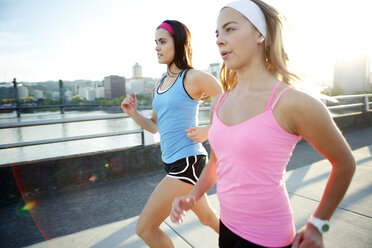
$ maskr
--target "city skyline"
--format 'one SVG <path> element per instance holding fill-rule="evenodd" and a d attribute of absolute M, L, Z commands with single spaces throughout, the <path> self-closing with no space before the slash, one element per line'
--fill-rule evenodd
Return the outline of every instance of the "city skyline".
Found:
<path fill-rule="evenodd" d="M 186 24 L 192 33 L 193 63 L 194 67 L 206 71 L 211 63 L 222 63 L 215 41 L 216 22 L 219 10 L 227 1 L 223 0 L 217 1 L 208 0 L 202 1 L 191 0 L 186 4 L 182 1 L 182 9 L 176 1 L 166 0 L 161 3 L 143 0 L 136 1 L 122 0 L 103 1 L 99 0 L 84 1 L 60 0 L 53 1 L 41 0 L 30 1 L 22 0 L 0 0 L 0 82 L 8 82 L 15 78 L 20 81 L 76 80 L 80 79 L 93 80 L 103 80 L 105 76 L 118 75 L 128 78 L 132 77 L 132 68 L 137 62 L 141 65 L 143 77 L 159 78 L 166 69 L 165 65 L 159 65 L 156 58 L 154 36 L 156 26 L 166 19 L 176 19 Z M 310 80 L 321 81 L 332 80 L 334 61 L 341 59 L 345 60 L 371 52 L 371 35 L 368 31 L 372 21 L 365 1 L 357 0 L 352 4 L 348 1 L 325 1 L 317 0 L 309 2 L 286 0 L 265 1 L 272 4 L 285 14 L 291 29 L 291 36 L 287 36 L 288 50 L 291 60 L 289 66 L 291 70 Z"/>

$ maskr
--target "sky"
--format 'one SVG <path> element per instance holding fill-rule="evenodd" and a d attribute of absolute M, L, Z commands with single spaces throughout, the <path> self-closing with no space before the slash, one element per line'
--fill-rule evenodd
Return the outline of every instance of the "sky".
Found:
<path fill-rule="evenodd" d="M 217 17 L 222 6 L 229 1 L 221 0 L 163 0 L 159 1 L 145 0 L 0 0 L 0 82 L 8 82 L 17 77 L 17 81 L 30 82 L 53 80 L 102 80 L 105 76 L 116 75 L 132 78 L 132 66 L 137 62 L 141 65 L 143 77 L 159 78 L 166 70 L 166 66 L 157 64 L 154 37 L 156 28 L 163 20 L 174 19 L 183 22 L 189 29 L 192 35 L 193 57 L 193 65 L 196 69 L 207 70 L 209 64 L 222 62 L 217 48 L 215 34 Z M 372 50 L 372 13 L 367 0 L 355 0 L 351 1 L 339 0 L 267 0 L 266 2 L 276 7 L 286 16 L 289 27 L 285 35 L 290 61 L 289 68 L 296 73 L 305 78 L 316 81 L 328 81 L 333 79 L 333 66 L 335 58 L 347 60 Z"/>

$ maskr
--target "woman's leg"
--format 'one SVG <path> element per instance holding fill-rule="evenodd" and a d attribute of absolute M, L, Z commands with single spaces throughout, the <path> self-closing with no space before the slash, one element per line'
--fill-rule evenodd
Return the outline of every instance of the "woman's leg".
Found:
<path fill-rule="evenodd" d="M 192 208 L 193 212 L 197 215 L 199 219 L 202 224 L 210 227 L 216 231 L 218 234 L 219 232 L 219 217 L 216 212 L 211 206 L 208 199 L 206 194 L 203 195 L 198 201 L 194 207 Z"/>
<path fill-rule="evenodd" d="M 173 200 L 177 197 L 185 195 L 189 193 L 192 189 L 193 185 L 183 182 L 178 179 L 167 177 L 165 177 L 157 186 L 148 200 L 138 220 L 136 228 L 136 232 L 139 237 L 143 239 L 146 244 L 151 247 L 162 247 L 160 248 L 174 247 L 173 243 L 167 235 L 159 228 L 162 222 L 169 216 L 171 209 Z"/>

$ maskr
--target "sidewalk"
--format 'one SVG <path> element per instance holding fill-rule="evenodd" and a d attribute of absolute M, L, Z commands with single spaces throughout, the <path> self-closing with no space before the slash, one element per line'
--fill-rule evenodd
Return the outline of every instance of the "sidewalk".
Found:
<path fill-rule="evenodd" d="M 372 247 L 372 150 L 372 146 L 368 146 L 353 151 L 357 164 L 357 169 L 347 194 L 332 218 L 330 231 L 324 235 L 325 247 L 350 248 L 350 247 L 367 248 Z M 39 243 L 28 247 L 33 248 L 56 248 L 73 247 L 112 248 L 116 247 L 135 248 L 147 247 L 135 234 L 135 227 L 138 216 L 121 221 L 115 222 Z M 288 172 L 286 176 L 287 187 L 295 218 L 296 229 L 302 227 L 306 222 L 308 218 L 314 211 L 321 198 L 331 167 L 327 161 L 323 160 L 316 163 Z M 192 212 L 188 212 L 185 223 L 181 225 L 175 225 L 168 219 L 160 226 L 172 239 L 176 247 L 192 247 L 201 248 L 218 247 L 218 235 L 209 228 L 202 226 Z M 214 193 L 209 198 L 213 207 L 219 209 L 217 197 Z"/>

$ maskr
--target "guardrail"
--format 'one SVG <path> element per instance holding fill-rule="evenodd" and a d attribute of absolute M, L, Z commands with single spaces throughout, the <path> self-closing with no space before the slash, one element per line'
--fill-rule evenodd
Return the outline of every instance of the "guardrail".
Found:
<path fill-rule="evenodd" d="M 72 107 L 98 107 L 101 105 L 97 104 L 58 104 L 54 105 L 49 105 L 31 106 L 22 106 L 22 105 L 18 107 L 17 106 L 5 107 L 1 107 L 0 110 L 3 111 L 17 111 L 34 109 L 53 108 L 59 108 L 61 109 L 61 113 L 64 113 L 63 109 L 65 108 Z"/>
<path fill-rule="evenodd" d="M 145 130 L 141 128 L 142 129 L 138 129 L 126 131 L 122 131 L 106 133 L 87 135 L 76 136 L 51 139 L 32 141 L 26 142 L 22 142 L 7 144 L 1 144 L 0 149 L 16 148 L 21 147 L 62 142 L 79 140 L 86 139 L 91 139 L 105 137 L 124 135 L 133 134 L 141 134 L 141 144 L 144 145 L 145 143 Z M 24 127 L 28 127 L 46 125 L 59 124 L 89 121 L 105 120 L 116 119 L 129 118 L 128 114 L 108 114 L 104 115 L 85 117 L 78 117 L 72 118 L 51 120 L 29 121 L 22 122 L 4 123 L 0 123 L 0 129 L 19 128 Z M 202 107 L 198 110 L 203 111 L 209 111 L 209 107 Z M 204 121 L 205 122 L 200 121 L 198 125 L 206 125 L 210 122 Z"/>
<path fill-rule="evenodd" d="M 146 144 L 145 143 L 145 131 L 142 129 L 137 129 L 135 130 L 125 131 L 105 133 L 70 137 L 66 137 L 53 139 L 39 140 L 35 141 L 14 143 L 8 144 L 4 144 L 0 145 L 0 149 L 4 149 L 21 147 L 45 144 L 55 143 L 78 140 L 86 139 L 90 139 L 122 135 L 135 134 L 141 134 L 142 145 Z M 31 121 L 8 123 L 0 124 L 0 129 L 4 129 L 25 127 L 58 124 L 78 122 L 89 121 L 104 120 L 125 118 L 129 118 L 129 116 L 125 114 L 109 114 L 105 115 L 96 116 L 88 117 L 81 117 L 62 119 L 53 120 Z M 372 98 L 372 94 L 363 94 L 359 95 L 352 95 L 338 96 L 332 97 L 340 102 L 344 100 L 357 99 L 361 99 L 361 102 L 357 103 L 352 102 L 335 106 L 326 106 L 330 111 L 335 110 L 348 110 L 358 108 L 363 108 L 362 111 L 367 112 L 371 111 L 370 105 L 372 105 L 372 101 L 371 103 L 368 98 Z M 209 111 L 210 107 L 200 107 L 199 111 Z M 203 122 L 199 122 L 199 125 L 205 125 L 209 124 L 209 121 L 205 121 Z"/>
<path fill-rule="evenodd" d="M 327 108 L 330 110 L 347 109 L 359 107 L 363 107 L 363 111 L 368 112 L 370 111 L 370 107 L 368 106 L 372 105 L 372 102 L 369 102 L 369 97 L 371 97 L 372 99 L 372 94 L 363 94 L 359 95 L 351 95 L 337 96 L 331 97 L 337 100 L 354 99 L 361 99 L 363 100 L 359 103 L 354 103 L 346 104 L 335 106 L 328 106 Z"/>

